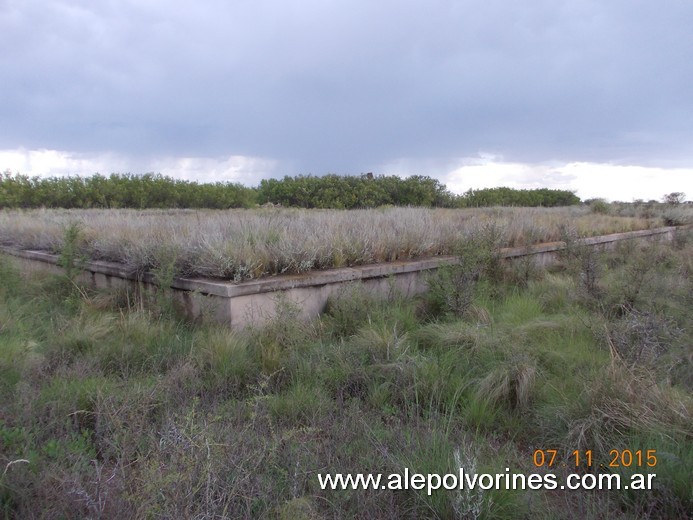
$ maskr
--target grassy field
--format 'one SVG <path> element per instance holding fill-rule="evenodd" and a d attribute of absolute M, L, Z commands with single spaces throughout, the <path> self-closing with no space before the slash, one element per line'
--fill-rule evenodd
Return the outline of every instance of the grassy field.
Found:
<path fill-rule="evenodd" d="M 579 236 L 589 236 L 656 227 L 672 222 L 693 222 L 693 208 L 680 207 L 673 218 L 673 208 L 626 205 L 609 207 L 605 205 L 606 210 L 594 211 L 596 207 L 460 209 L 388 208 L 350 211 L 328 210 L 269 209 L 212 211 L 172 210 L 5 210 L 0 212 L 0 244 L 23 248 L 61 252 L 66 246 L 66 237 L 72 236 L 70 245 L 81 257 L 122 263 L 134 273 L 161 268 L 183 276 L 200 276 L 239 281 L 266 276 L 454 253 L 469 237 L 493 229 L 499 246 L 517 246 L 560 240 L 567 233 Z"/>
<path fill-rule="evenodd" d="M 375 301 L 358 285 L 348 286 L 318 322 L 300 323 L 291 305 L 283 305 L 278 319 L 262 328 L 234 332 L 215 325 L 193 326 L 175 318 L 163 299 L 145 303 L 125 293 L 94 293 L 59 277 L 21 278 L 9 259 L 0 259 L 0 509 L 6 518 L 277 518 L 281 519 L 358 518 L 451 518 L 626 519 L 685 518 L 691 515 L 692 420 L 693 237 L 681 231 L 673 243 L 621 244 L 616 251 L 602 255 L 589 248 L 568 248 L 560 268 L 546 273 L 528 265 L 500 266 L 482 244 L 459 251 L 464 269 L 451 267 L 430 278 L 430 293 L 420 299 L 406 300 L 393 293 L 387 301 Z M 654 490 L 608 491 L 434 491 L 336 491 L 319 489 L 317 473 L 457 473 L 460 466 L 470 473 L 566 473 L 656 473 Z M 128 221 L 131 240 L 153 219 L 165 229 L 192 236 L 195 226 L 239 226 L 307 218 L 302 212 L 283 211 L 276 213 L 210 213 L 146 213 L 118 212 L 117 227 Z M 28 212 L 21 226 L 36 225 L 35 240 L 60 240 L 60 226 L 79 215 L 89 239 L 99 242 L 94 230 L 108 219 L 104 213 L 64 213 L 58 221 L 50 213 Z M 608 467 L 611 450 L 656 450 L 657 466 Z M 411 215 L 434 222 L 439 213 L 389 210 L 359 214 L 358 219 L 389 218 L 392 226 Z M 535 467 L 536 450 L 557 449 L 556 465 Z M 574 468 L 573 450 L 592 450 L 593 466 Z M 3 232 L 17 222 L 4 213 Z M 318 222 L 336 217 L 330 212 L 313 217 Z M 41 219 L 55 226 L 39 232 Z"/>

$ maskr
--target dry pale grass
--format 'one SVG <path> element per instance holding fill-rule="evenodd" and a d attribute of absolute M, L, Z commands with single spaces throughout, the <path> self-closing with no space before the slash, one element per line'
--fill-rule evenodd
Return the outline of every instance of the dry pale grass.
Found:
<path fill-rule="evenodd" d="M 563 229 L 568 226 L 582 237 L 656 227 L 663 223 L 660 217 L 647 218 L 594 214 L 587 207 L 550 208 L 430 209 L 389 207 L 377 209 L 343 211 L 337 210 L 262 209 L 217 211 L 209 210 L 7 210 L 0 212 L 0 244 L 22 248 L 60 252 L 66 227 L 76 222 L 81 228 L 80 250 L 85 257 L 122 263 L 133 272 L 172 267 L 177 275 L 213 277 L 238 281 L 282 273 L 298 273 L 312 270 L 365 264 L 453 253 L 458 243 L 470 234 L 491 224 L 502 230 L 504 246 L 517 246 L 560 240 Z"/>
<path fill-rule="evenodd" d="M 585 394 L 577 401 L 582 408 L 581 412 L 576 410 L 567 437 L 567 446 L 583 449 L 593 449 L 598 453 L 606 453 L 616 445 L 616 439 L 623 439 L 631 431 L 636 431 L 642 434 L 655 434 L 674 437 L 679 436 L 690 439 L 693 434 L 690 419 L 693 408 L 693 398 L 681 389 L 658 383 L 654 378 L 650 370 L 634 365 L 628 366 L 613 351 L 612 364 L 603 368 L 599 377 L 591 384 L 585 388 Z"/>

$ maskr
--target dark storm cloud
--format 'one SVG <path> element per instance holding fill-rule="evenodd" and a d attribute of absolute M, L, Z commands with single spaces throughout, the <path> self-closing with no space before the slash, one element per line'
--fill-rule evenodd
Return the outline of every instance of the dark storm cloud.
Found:
<path fill-rule="evenodd" d="M 0 35 L 2 78 L 0 148 L 45 148 L 89 152 L 107 151 L 143 156 L 205 156 L 242 155 L 276 159 L 287 173 L 355 173 L 400 159 L 443 160 L 489 152 L 514 161 L 607 161 L 638 164 L 689 165 L 693 162 L 693 96 L 689 93 L 693 78 L 693 4 L 687 0 L 655 3 L 636 0 L 590 1 L 533 0 L 529 2 L 428 0 L 343 1 L 213 0 L 196 2 L 7 0 L 0 3 Z"/>

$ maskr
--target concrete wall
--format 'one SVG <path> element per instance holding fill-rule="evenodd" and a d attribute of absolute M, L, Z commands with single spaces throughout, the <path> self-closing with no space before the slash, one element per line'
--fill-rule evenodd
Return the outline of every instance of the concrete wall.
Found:
<path fill-rule="evenodd" d="M 361 282 L 370 293 L 386 296 L 394 289 L 404 296 L 413 296 L 427 290 L 426 274 L 442 266 L 456 263 L 458 259 L 452 255 L 420 259 L 328 270 L 295 275 L 277 276 L 235 284 L 230 282 L 204 279 L 175 279 L 171 285 L 173 297 L 190 318 L 211 318 L 238 328 L 263 323 L 275 316 L 277 307 L 282 302 L 291 302 L 299 308 L 304 318 L 313 318 L 323 312 L 329 298 L 335 296 L 349 282 Z M 120 264 L 96 261 L 86 263 L 77 280 L 100 289 L 124 289 L 150 292 L 158 290 L 152 274 L 139 275 L 127 272 Z M 501 249 L 500 254 L 505 261 L 530 260 L 543 268 L 558 261 L 559 253 L 566 247 L 562 241 L 526 247 Z M 579 239 L 576 244 L 607 250 L 624 240 L 662 239 L 669 240 L 673 238 L 677 227 L 662 228 Z M 24 251 L 3 247 L 0 251 L 16 258 L 21 269 L 26 272 L 43 272 L 62 273 L 56 255 L 38 251 Z"/>

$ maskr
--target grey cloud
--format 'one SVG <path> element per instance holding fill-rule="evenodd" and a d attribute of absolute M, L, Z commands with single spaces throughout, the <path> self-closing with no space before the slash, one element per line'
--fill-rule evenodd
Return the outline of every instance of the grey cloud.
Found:
<path fill-rule="evenodd" d="M 516 4 L 499 1 L 408 0 L 372 2 L 366 0 L 282 2 L 277 0 L 184 2 L 118 2 L 10 0 L 0 7 L 0 64 L 5 73 L 0 115 L 5 123 L 0 131 L 0 148 L 37 147 L 82 151 L 109 151 L 137 155 L 253 156 L 274 159 L 290 173 L 357 173 L 403 157 L 424 161 L 444 161 L 485 151 L 501 154 L 506 160 L 534 162 L 583 160 L 654 164 L 691 165 L 693 54 L 693 3 L 676 0 L 659 3 L 638 1 L 536 0 Z"/>

